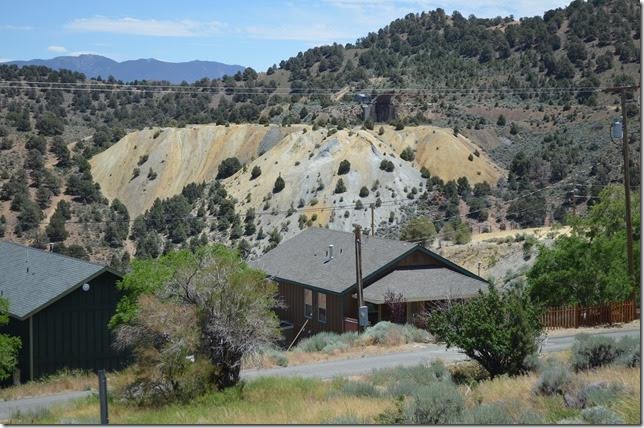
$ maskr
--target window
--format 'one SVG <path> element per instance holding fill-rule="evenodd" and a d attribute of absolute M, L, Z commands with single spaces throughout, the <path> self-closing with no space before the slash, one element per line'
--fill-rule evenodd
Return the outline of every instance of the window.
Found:
<path fill-rule="evenodd" d="M 313 304 L 312 291 L 308 289 L 304 289 L 304 314 L 305 318 L 312 318 L 313 308 Z"/>
<path fill-rule="evenodd" d="M 318 293 L 318 321 L 324 323 L 328 322 L 327 321 L 326 312 L 326 294 Z"/>

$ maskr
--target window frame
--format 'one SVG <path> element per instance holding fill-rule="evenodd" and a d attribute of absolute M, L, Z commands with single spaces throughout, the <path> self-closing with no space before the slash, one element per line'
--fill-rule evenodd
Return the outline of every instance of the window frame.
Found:
<path fill-rule="evenodd" d="M 327 309 L 327 297 L 325 293 L 322 293 L 318 292 L 317 294 L 318 298 L 317 313 L 318 317 L 318 321 L 321 323 L 327 323 L 328 319 L 327 314 L 328 316 Z M 320 300 L 321 296 L 324 301 L 324 307 L 320 304 Z M 324 320 L 320 315 L 320 311 L 324 311 Z"/>
<path fill-rule="evenodd" d="M 305 288 L 304 291 L 304 318 L 307 319 L 312 319 L 313 317 L 313 291 Z M 310 296 L 310 304 L 307 303 L 307 295 Z M 309 306 L 311 311 L 307 311 L 307 306 Z"/>

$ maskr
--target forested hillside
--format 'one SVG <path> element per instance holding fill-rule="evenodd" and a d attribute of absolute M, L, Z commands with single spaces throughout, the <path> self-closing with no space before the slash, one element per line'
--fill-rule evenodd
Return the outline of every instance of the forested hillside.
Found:
<path fill-rule="evenodd" d="M 97 183 L 90 160 L 131 133 L 144 130 L 151 135 L 144 155 L 154 160 L 156 142 L 165 142 L 162 127 L 183 128 L 190 124 L 257 124 L 285 129 L 299 123 L 320 139 L 291 168 L 309 159 L 343 132 L 341 140 L 347 144 L 363 132 L 396 143 L 387 148 L 392 159 L 380 168 L 395 175 L 416 167 L 420 182 L 387 195 L 370 181 L 336 192 L 342 158 L 337 158 L 323 183 L 333 175 L 334 203 L 343 204 L 336 216 L 343 216 L 348 203 L 357 211 L 368 193 L 379 192 L 384 215 L 377 233 L 397 236 L 400 224 L 419 212 L 429 214 L 444 240 L 466 241 L 469 233 L 511 227 L 526 227 L 565 221 L 565 213 L 585 211 L 606 184 L 621 180 L 620 146 L 610 142 L 608 130 L 611 121 L 620 114 L 618 96 L 600 91 L 608 86 L 633 84 L 640 81 L 640 4 L 632 0 L 573 1 L 567 8 L 548 11 L 541 17 L 480 19 L 439 10 L 406 16 L 352 44 L 317 47 L 289 58 L 261 73 L 249 68 L 232 76 L 182 85 L 145 81 L 90 80 L 80 73 L 36 67 L 0 66 L 0 236 L 38 246 L 53 242 L 58 250 L 120 265 L 132 255 L 154 256 L 171 248 L 215 239 L 241 245 L 245 254 L 261 251 L 305 226 L 317 224 L 319 213 L 312 219 L 311 201 L 324 189 L 315 190 L 306 201 L 292 200 L 289 210 L 271 207 L 270 199 L 292 184 L 271 178 L 268 192 L 242 208 L 243 195 L 225 189 L 224 179 L 261 180 L 269 175 L 267 162 L 256 159 L 274 147 L 246 149 L 249 155 L 220 157 L 216 174 L 158 201 L 137 219 L 119 199 L 108 200 Z M 433 126 L 478 146 L 454 166 L 459 170 L 444 180 L 446 172 L 422 167 L 434 155 L 425 148 L 439 149 L 432 134 L 409 140 L 415 126 Z M 357 94 L 392 94 L 398 116 L 388 124 L 363 121 Z M 629 97 L 632 185 L 639 186 L 639 97 Z M 493 183 L 463 179 L 477 158 L 488 158 L 508 175 Z M 154 182 L 160 170 L 149 166 L 133 144 L 130 158 L 140 164 L 127 170 L 129 186 Z M 123 172 L 121 164 L 101 172 L 101 181 Z M 203 153 L 194 153 L 196 163 Z"/>

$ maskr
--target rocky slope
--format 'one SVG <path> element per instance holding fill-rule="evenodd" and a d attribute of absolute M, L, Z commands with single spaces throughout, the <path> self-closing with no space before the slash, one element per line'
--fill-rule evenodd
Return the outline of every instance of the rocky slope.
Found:
<path fill-rule="evenodd" d="M 410 201 L 423 192 L 424 180 L 419 172 L 422 166 L 445 181 L 464 176 L 472 183 L 486 181 L 493 185 L 505 174 L 483 151 L 461 135 L 455 137 L 450 130 L 429 126 L 410 127 L 397 131 L 386 125 L 383 133 L 361 129 L 341 130 L 331 134 L 327 128 L 314 129 L 306 124 L 284 127 L 252 125 L 232 125 L 228 126 L 197 125 L 184 128 L 147 129 L 129 134 L 116 144 L 91 159 L 92 174 L 109 200 L 117 198 L 126 205 L 132 217 L 139 215 L 151 206 L 156 198 L 166 198 L 179 193 L 184 186 L 192 182 L 208 182 L 215 179 L 220 162 L 229 157 L 236 157 L 244 164 L 244 168 L 222 182 L 228 193 L 238 200 L 238 207 L 241 213 L 252 207 L 260 215 L 261 227 L 283 221 L 290 207 L 301 210 L 317 224 L 325 225 L 332 221 L 335 227 L 346 229 L 355 221 L 367 225 L 370 221 L 369 204 L 381 201 L 376 212 L 376 223 L 387 220 L 395 207 L 391 201 Z M 407 146 L 415 150 L 415 159 L 411 162 L 401 159 L 400 154 Z M 343 159 L 351 163 L 350 171 L 346 175 L 338 176 L 338 166 Z M 395 169 L 390 173 L 380 168 L 382 160 L 392 160 Z M 278 176 L 284 180 L 284 189 L 273 194 L 273 189 Z M 336 185 L 341 178 L 346 188 L 343 193 L 336 193 Z M 262 174 L 251 180 L 253 167 L 260 167 Z M 363 186 L 369 191 L 369 195 L 359 196 Z M 364 209 L 354 209 L 359 199 Z M 135 168 L 139 168 L 139 175 L 133 178 Z M 150 169 L 157 175 L 150 180 Z"/>

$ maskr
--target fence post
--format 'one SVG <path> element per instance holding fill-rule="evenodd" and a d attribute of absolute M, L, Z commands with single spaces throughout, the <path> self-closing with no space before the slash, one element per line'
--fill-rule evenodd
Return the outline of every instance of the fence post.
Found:
<path fill-rule="evenodd" d="M 104 369 L 98 369 L 99 391 L 100 413 L 100 421 L 101 425 L 105 425 L 109 424 L 108 415 L 107 385 L 106 375 Z"/>

